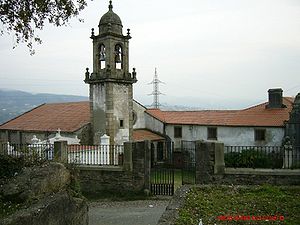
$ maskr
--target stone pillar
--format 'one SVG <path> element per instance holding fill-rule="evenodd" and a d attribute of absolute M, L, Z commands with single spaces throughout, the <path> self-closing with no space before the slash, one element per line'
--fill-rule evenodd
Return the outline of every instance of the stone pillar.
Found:
<path fill-rule="evenodd" d="M 133 170 L 132 153 L 132 144 L 131 142 L 128 142 L 124 143 L 124 158 L 123 167 L 125 171 L 131 171 Z"/>
<path fill-rule="evenodd" d="M 224 143 L 214 142 L 196 141 L 196 176 L 196 183 L 199 184 L 206 184 L 211 182 L 214 180 L 214 176 L 215 174 L 220 175 L 224 174 L 225 170 L 224 155 Z"/>
<path fill-rule="evenodd" d="M 110 137 L 108 135 L 104 134 L 104 135 L 100 137 L 100 144 L 103 145 L 110 145 Z"/>
<path fill-rule="evenodd" d="M 145 181 L 144 188 L 150 190 L 150 178 L 151 162 L 151 142 L 149 141 L 145 141 L 144 144 L 145 144 L 144 153 L 145 153 L 144 158 L 144 166 L 145 164 L 144 171 L 144 175 Z"/>
<path fill-rule="evenodd" d="M 196 184 L 205 184 L 209 183 L 211 179 L 211 175 L 213 174 L 214 170 L 213 165 L 211 161 L 211 143 L 202 141 L 196 141 L 195 147 L 196 147 L 195 151 L 196 171 Z"/>
<path fill-rule="evenodd" d="M 104 160 L 104 162 L 108 163 L 112 165 L 118 164 L 118 163 L 115 157 L 117 157 L 114 151 L 116 151 L 115 150 L 114 146 L 110 146 L 110 136 L 109 136 L 105 134 L 104 135 L 100 137 L 100 155 L 102 155 Z"/>
<path fill-rule="evenodd" d="M 67 141 L 56 141 L 58 142 L 54 142 L 54 161 L 55 161 L 63 163 L 68 163 L 68 159 L 67 146 Z"/>
<path fill-rule="evenodd" d="M 225 172 L 224 152 L 224 143 L 216 142 L 212 145 L 214 145 L 214 149 L 215 155 L 214 159 L 215 159 L 214 169 L 214 173 L 219 175 L 223 175 Z"/>
<path fill-rule="evenodd" d="M 290 169 L 292 167 L 293 159 L 293 147 L 289 141 L 285 144 L 284 145 L 284 163 L 283 167 L 287 169 Z"/>
<path fill-rule="evenodd" d="M 141 190 L 146 189 L 150 190 L 150 163 L 151 165 L 150 158 L 150 146 L 148 146 L 149 141 L 144 141 L 142 142 L 134 142 L 132 146 L 132 157 L 133 169 L 132 173 L 134 188 L 136 190 Z"/>

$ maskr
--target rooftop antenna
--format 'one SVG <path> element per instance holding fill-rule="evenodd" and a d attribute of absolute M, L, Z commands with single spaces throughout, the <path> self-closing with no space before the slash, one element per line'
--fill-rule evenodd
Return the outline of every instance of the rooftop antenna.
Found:
<path fill-rule="evenodd" d="M 153 80 L 148 84 L 153 84 L 153 92 L 150 94 L 148 95 L 153 95 L 153 102 L 151 106 L 158 109 L 161 104 L 159 102 L 159 95 L 164 94 L 159 91 L 159 83 L 163 83 L 164 85 L 164 82 L 163 82 L 158 79 L 157 68 L 155 68 L 155 72 Z"/>

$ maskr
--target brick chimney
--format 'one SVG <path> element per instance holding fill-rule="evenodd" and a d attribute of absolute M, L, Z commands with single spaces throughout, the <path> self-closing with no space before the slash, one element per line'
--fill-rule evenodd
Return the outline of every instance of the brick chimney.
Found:
<path fill-rule="evenodd" d="M 268 105 L 267 104 L 266 108 L 271 109 L 283 108 L 287 107 L 283 104 L 283 90 L 281 88 L 278 88 L 274 89 L 269 89 L 268 92 L 268 100 L 269 98 Z"/>

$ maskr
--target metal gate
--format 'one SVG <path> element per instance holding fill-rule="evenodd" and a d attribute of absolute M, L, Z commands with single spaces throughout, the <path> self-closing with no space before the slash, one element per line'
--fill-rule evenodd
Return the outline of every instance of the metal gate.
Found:
<path fill-rule="evenodd" d="M 182 173 L 182 184 L 195 184 L 196 172 L 195 153 L 195 142 L 193 141 L 182 141 L 181 144 L 181 148 L 183 160 Z"/>
<path fill-rule="evenodd" d="M 150 182 L 150 190 L 152 194 L 157 195 L 174 195 L 174 175 L 173 152 L 173 142 L 158 142 L 151 144 L 151 159 Z"/>

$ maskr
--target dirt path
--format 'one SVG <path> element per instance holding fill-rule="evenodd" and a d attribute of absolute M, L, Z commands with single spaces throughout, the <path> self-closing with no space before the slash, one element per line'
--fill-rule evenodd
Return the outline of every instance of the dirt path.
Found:
<path fill-rule="evenodd" d="M 136 201 L 132 201 L 112 202 L 93 202 L 89 204 L 89 225 L 156 225 L 160 217 L 168 204 L 168 200 L 140 200 Z"/>

